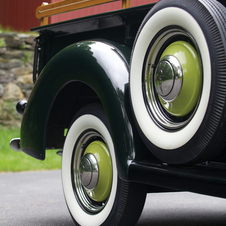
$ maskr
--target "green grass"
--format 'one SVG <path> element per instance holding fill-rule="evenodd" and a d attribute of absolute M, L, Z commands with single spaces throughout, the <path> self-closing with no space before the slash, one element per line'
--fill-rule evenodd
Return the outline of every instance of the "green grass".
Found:
<path fill-rule="evenodd" d="M 47 150 L 46 153 L 46 159 L 43 161 L 38 160 L 31 157 L 27 155 L 22 152 L 16 152 L 11 149 L 9 145 L 9 143 L 12 138 L 16 138 L 19 137 L 19 129 L 15 128 L 6 128 L 0 127 L 0 172 L 9 172 L 28 171 L 43 170 L 47 170 L 60 169 L 61 167 L 61 157 L 56 154 L 56 150 Z"/>

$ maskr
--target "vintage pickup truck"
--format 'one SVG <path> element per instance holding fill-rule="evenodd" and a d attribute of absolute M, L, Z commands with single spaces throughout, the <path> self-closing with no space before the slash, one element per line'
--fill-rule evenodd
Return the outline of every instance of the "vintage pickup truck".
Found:
<path fill-rule="evenodd" d="M 45 149 L 59 149 L 58 154 L 62 154 L 62 182 L 65 199 L 72 218 L 77 225 L 89 226 L 100 225 L 135 225 L 142 211 L 147 193 L 165 191 L 186 191 L 226 198 L 226 14 L 225 1 L 209 0 L 161 0 L 155 4 L 148 4 L 130 8 L 131 1 L 122 0 L 122 9 L 48 25 L 47 18 L 52 15 L 108 2 L 113 0 L 65 0 L 56 3 L 44 4 L 37 9 L 36 16 L 41 19 L 42 26 L 32 29 L 41 35 L 35 39 L 36 47 L 34 63 L 34 87 L 28 101 L 21 100 L 17 105 L 17 111 L 23 115 L 20 138 L 13 139 L 10 144 L 15 151 L 21 150 L 36 159 L 45 160 Z"/>

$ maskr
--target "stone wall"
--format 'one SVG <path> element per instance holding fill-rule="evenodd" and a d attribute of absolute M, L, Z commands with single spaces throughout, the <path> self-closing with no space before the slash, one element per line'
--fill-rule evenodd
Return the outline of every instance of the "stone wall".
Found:
<path fill-rule="evenodd" d="M 20 126 L 21 120 L 22 117 L 16 112 L 15 106 L 17 102 L 21 99 L 28 99 L 30 93 L 33 86 L 32 77 L 33 66 L 34 48 L 34 36 L 25 34 L 17 33 L 0 33 L 0 126 L 11 126 L 16 127 Z"/>

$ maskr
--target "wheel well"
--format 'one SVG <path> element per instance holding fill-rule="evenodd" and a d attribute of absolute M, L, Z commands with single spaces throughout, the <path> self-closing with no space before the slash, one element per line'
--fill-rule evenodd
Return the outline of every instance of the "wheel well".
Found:
<path fill-rule="evenodd" d="M 65 85 L 57 94 L 51 107 L 50 112 L 48 119 L 46 131 L 46 149 L 52 149 L 52 148 L 56 149 L 63 148 L 65 137 L 65 132 L 69 127 L 76 113 L 83 107 L 88 104 L 93 103 L 101 103 L 97 95 L 91 87 L 84 83 L 76 81 L 74 81 Z"/>

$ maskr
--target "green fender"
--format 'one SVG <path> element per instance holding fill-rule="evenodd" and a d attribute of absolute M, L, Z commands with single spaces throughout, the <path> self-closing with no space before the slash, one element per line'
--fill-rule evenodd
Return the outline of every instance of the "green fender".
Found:
<path fill-rule="evenodd" d="M 127 178 L 127 171 L 129 163 L 134 159 L 135 155 L 133 128 L 130 121 L 127 113 L 130 112 L 128 101 L 128 90 L 127 92 L 129 72 L 128 66 L 131 50 L 126 47 L 116 44 L 110 44 L 104 41 L 86 41 L 71 45 L 62 50 L 49 61 L 40 74 L 36 82 L 28 101 L 23 117 L 21 128 L 21 147 L 22 151 L 38 159 L 45 160 L 45 154 L 46 130 L 51 108 L 58 93 L 65 85 L 73 81 L 78 81 L 84 83 L 93 89 L 103 105 L 109 119 L 112 136 L 115 147 L 119 172 L 121 178 Z"/>

